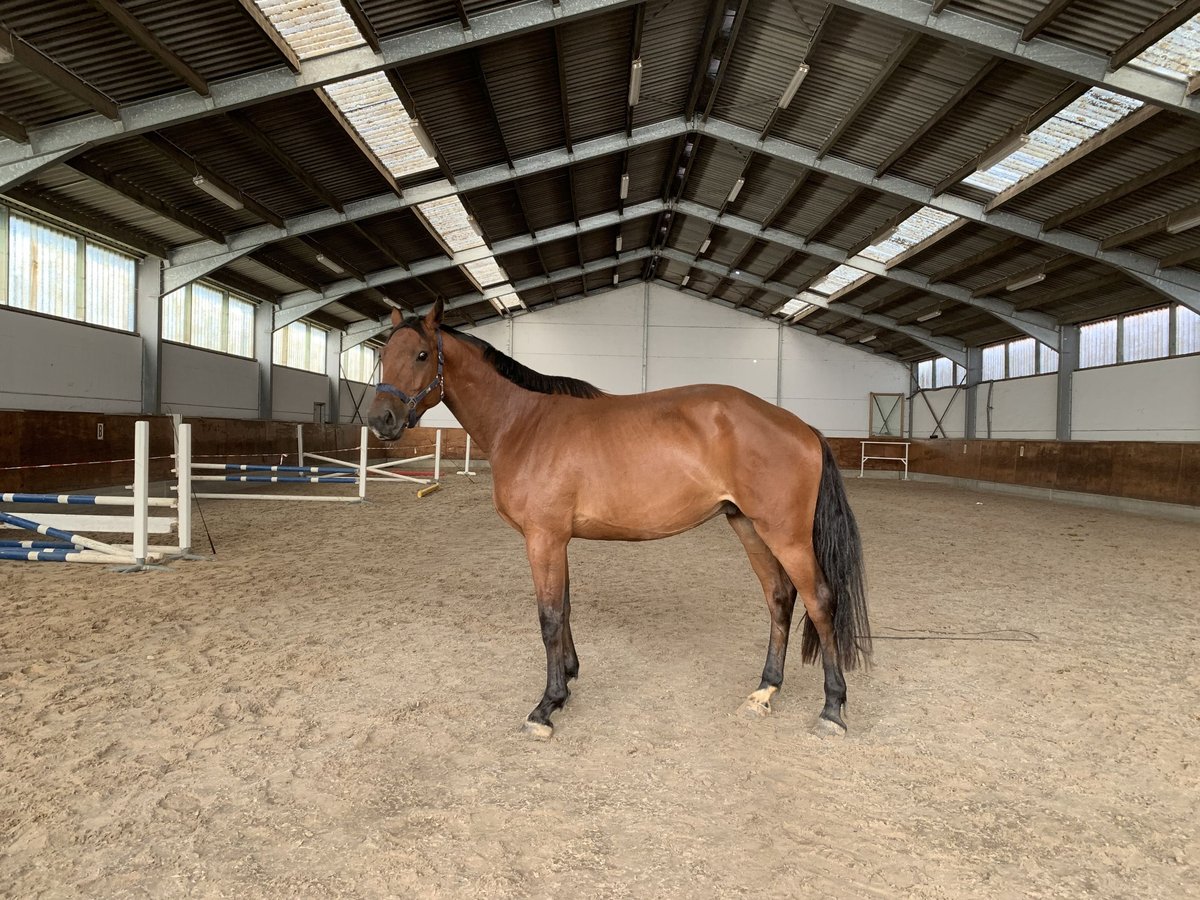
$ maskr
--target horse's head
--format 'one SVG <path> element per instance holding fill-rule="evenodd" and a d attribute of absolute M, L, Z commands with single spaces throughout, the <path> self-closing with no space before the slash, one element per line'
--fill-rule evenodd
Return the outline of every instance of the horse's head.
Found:
<path fill-rule="evenodd" d="M 373 431 L 380 439 L 390 441 L 398 439 L 405 428 L 415 427 L 422 414 L 442 400 L 444 383 L 441 324 L 444 304 L 440 298 L 426 316 L 404 321 L 398 309 L 392 312 L 393 330 L 381 354 L 381 380 L 368 414 L 368 421 Z"/>

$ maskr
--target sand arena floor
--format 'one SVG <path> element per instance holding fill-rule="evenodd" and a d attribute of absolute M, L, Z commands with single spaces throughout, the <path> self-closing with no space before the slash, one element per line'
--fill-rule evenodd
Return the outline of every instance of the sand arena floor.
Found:
<path fill-rule="evenodd" d="M 365 507 L 209 502 L 203 508 L 219 553 L 214 563 L 177 563 L 170 574 L 122 576 L 88 567 L 4 563 L 0 574 L 0 894 L 15 897 L 691 897 L 1146 898 L 1200 896 L 1200 532 L 1192 525 L 913 483 L 849 480 L 869 560 L 876 668 L 849 675 L 848 739 L 820 739 L 810 732 L 821 702 L 820 672 L 793 662 L 772 718 L 752 721 L 736 713 L 761 671 L 769 624 L 759 588 L 732 532 L 721 519 L 675 539 L 645 544 L 572 544 L 573 623 L 583 670 L 550 744 L 529 742 L 517 728 L 542 691 L 544 659 L 521 541 L 491 510 L 489 480 L 453 477 L 443 491 L 419 502 L 408 489 L 380 488 Z"/>

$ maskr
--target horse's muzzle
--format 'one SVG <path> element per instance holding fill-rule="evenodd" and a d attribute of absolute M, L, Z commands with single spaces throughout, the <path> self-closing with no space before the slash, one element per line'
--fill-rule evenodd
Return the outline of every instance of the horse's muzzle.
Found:
<path fill-rule="evenodd" d="M 385 406 L 381 412 L 368 416 L 368 423 L 372 431 L 380 440 L 389 441 L 395 441 L 401 436 L 406 427 L 406 423 L 403 418 L 397 416 L 390 406 Z"/>

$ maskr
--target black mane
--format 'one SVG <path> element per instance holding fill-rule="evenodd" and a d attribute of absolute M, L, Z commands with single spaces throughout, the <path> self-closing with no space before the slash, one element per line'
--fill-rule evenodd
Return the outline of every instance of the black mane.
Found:
<path fill-rule="evenodd" d="M 586 399 L 590 399 L 605 396 L 605 392 L 590 383 L 570 377 L 546 375 L 533 370 L 511 358 L 483 340 L 473 335 L 461 332 L 451 326 L 441 325 L 440 329 L 457 339 L 480 348 L 484 359 L 503 377 L 521 388 L 539 393 L 563 395 Z M 424 335 L 423 319 L 413 318 L 403 324 L 398 328 L 412 328 Z"/>

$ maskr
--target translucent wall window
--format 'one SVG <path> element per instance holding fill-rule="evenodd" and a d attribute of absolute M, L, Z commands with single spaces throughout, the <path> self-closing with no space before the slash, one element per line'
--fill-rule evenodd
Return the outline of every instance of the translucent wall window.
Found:
<path fill-rule="evenodd" d="M 9 244 L 8 303 L 15 307 L 66 318 L 81 319 L 79 304 L 78 237 L 17 215 L 9 217 Z"/>
<path fill-rule="evenodd" d="M 191 285 L 190 324 L 190 334 L 189 343 L 194 346 L 214 350 L 221 350 L 224 313 L 224 294 L 219 290 L 200 283 Z"/>
<path fill-rule="evenodd" d="M 131 257 L 88 242 L 85 251 L 85 320 L 89 323 L 122 330 L 133 330 L 135 326 L 136 292 L 136 261 Z"/>
<path fill-rule="evenodd" d="M 326 332 L 301 320 L 274 332 L 273 339 L 273 357 L 275 364 L 320 373 L 325 372 L 325 354 Z"/>
<path fill-rule="evenodd" d="M 1008 343 L 1008 378 L 1014 378 L 1028 376 L 1036 373 L 1036 342 L 1032 337 Z"/>
<path fill-rule="evenodd" d="M 1085 368 L 1115 364 L 1117 360 L 1117 320 L 1113 318 L 1085 325 L 1080 328 L 1080 368 Z"/>
<path fill-rule="evenodd" d="M 161 314 L 162 318 L 161 331 L 163 339 L 181 343 L 187 343 L 187 294 L 188 290 L 185 286 L 164 296 L 162 300 Z"/>
<path fill-rule="evenodd" d="M 1170 354 L 1170 307 L 1163 307 L 1125 316 L 1123 320 L 1123 361 L 1130 362 L 1165 357 Z"/>
<path fill-rule="evenodd" d="M 228 302 L 227 319 L 227 338 L 225 346 L 226 352 L 245 357 L 254 357 L 254 304 L 246 300 L 231 295 Z"/>
<path fill-rule="evenodd" d="M 927 360 L 917 363 L 917 383 L 919 388 L 924 389 L 931 389 L 934 385 L 934 381 L 933 360 Z"/>
<path fill-rule="evenodd" d="M 322 329 L 309 326 L 309 350 L 306 368 L 310 371 L 324 373 L 326 366 L 326 345 L 327 333 Z"/>
<path fill-rule="evenodd" d="M 1058 351 L 1041 343 L 1039 349 L 1040 358 L 1039 363 L 1039 371 L 1042 373 L 1054 373 L 1058 371 L 1059 357 Z"/>
<path fill-rule="evenodd" d="M 1177 335 L 1175 352 L 1180 355 L 1195 353 L 1200 353 L 1200 314 L 1180 305 L 1176 308 L 1177 320 Z"/>
<path fill-rule="evenodd" d="M 986 381 L 1002 380 L 1005 376 L 1005 369 L 1006 353 L 1004 344 L 989 346 L 982 349 L 982 365 L 981 380 Z"/>
<path fill-rule="evenodd" d="M 939 357 L 934 361 L 935 365 L 934 383 L 937 388 L 951 386 L 954 384 L 954 364 L 948 359 L 944 357 Z"/>
<path fill-rule="evenodd" d="M 375 371 L 377 353 L 375 349 L 364 344 L 360 344 L 343 352 L 341 364 L 343 370 L 342 375 L 346 379 L 363 383 L 373 383 Z"/>

